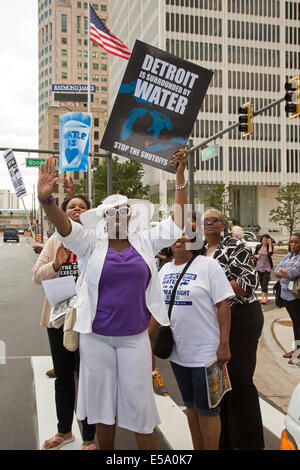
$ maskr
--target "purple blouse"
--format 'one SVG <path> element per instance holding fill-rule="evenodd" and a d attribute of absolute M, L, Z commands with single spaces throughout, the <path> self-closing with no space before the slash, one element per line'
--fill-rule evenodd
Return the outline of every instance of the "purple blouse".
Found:
<path fill-rule="evenodd" d="M 98 292 L 98 301 L 96 314 L 93 322 L 92 329 L 94 333 L 106 336 L 126 336 L 139 334 L 147 329 L 149 325 L 150 313 L 146 304 L 145 293 L 151 274 L 148 266 L 144 260 L 134 248 L 131 246 L 120 252 L 110 247 L 107 253 L 99 283 Z"/>
<path fill-rule="evenodd" d="M 256 266 L 256 270 L 262 272 L 271 272 L 271 266 L 270 264 L 268 251 L 267 250 L 265 251 L 260 251 L 258 252 L 259 258 L 257 261 Z"/>

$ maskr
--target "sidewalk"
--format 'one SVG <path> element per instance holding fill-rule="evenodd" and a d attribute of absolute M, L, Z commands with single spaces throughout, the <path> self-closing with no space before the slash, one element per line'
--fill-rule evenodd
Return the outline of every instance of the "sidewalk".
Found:
<path fill-rule="evenodd" d="M 264 312 L 265 321 L 262 335 L 259 344 L 257 358 L 257 364 L 254 379 L 260 394 L 264 398 L 283 413 L 286 415 L 291 394 L 296 386 L 300 381 L 300 367 L 297 365 L 292 365 L 288 364 L 288 359 L 285 359 L 281 356 L 286 352 L 291 351 L 294 347 L 293 340 L 293 332 L 289 316 L 285 308 L 280 309 L 276 308 Z"/>

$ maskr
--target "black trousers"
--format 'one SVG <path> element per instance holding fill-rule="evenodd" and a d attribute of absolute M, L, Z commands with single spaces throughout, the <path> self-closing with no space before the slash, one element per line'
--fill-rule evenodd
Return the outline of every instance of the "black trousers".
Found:
<path fill-rule="evenodd" d="M 262 272 L 258 271 L 258 274 L 261 287 L 263 293 L 268 293 L 268 287 L 270 279 L 270 275 L 271 273 L 267 271 Z"/>
<path fill-rule="evenodd" d="M 230 341 L 231 359 L 228 365 L 228 370 L 232 386 L 232 390 L 225 395 L 221 403 L 221 428 L 220 449 L 261 450 L 264 448 L 263 428 L 258 393 L 253 381 L 253 377 L 256 365 L 256 357 L 258 342 L 263 326 L 263 316 L 260 303 L 256 301 L 250 304 L 240 304 L 232 307 L 232 316 L 230 336 Z"/>
<path fill-rule="evenodd" d="M 47 328 L 51 352 L 56 379 L 55 380 L 55 396 L 56 410 L 58 422 L 58 433 L 67 433 L 71 432 L 74 413 L 76 392 L 75 383 L 75 373 L 79 375 L 79 351 L 71 352 L 64 348 L 63 343 L 63 325 L 60 329 L 52 328 Z M 95 434 L 95 425 L 88 425 L 87 420 L 81 421 L 82 429 L 82 433 L 83 441 L 93 441 Z"/>
<path fill-rule="evenodd" d="M 300 347 L 300 299 L 296 299 L 291 301 L 288 301 L 283 299 L 284 301 L 284 305 L 289 314 L 291 319 L 293 323 L 293 329 L 295 342 L 297 347 Z"/>

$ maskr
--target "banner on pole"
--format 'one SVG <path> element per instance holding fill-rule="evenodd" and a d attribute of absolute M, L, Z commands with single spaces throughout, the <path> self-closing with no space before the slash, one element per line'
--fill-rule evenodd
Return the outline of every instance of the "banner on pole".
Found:
<path fill-rule="evenodd" d="M 174 153 L 186 145 L 212 77 L 213 72 L 200 66 L 177 57 L 169 53 L 137 40 L 134 47 L 126 70 L 100 146 L 101 148 L 155 167 L 174 173 L 176 169 L 169 164 Z"/>
<path fill-rule="evenodd" d="M 87 171 L 91 125 L 91 115 L 87 113 L 75 112 L 70 112 L 60 116 L 60 155 L 59 172 L 72 171 Z"/>
<path fill-rule="evenodd" d="M 16 195 L 18 199 L 22 198 L 27 195 L 27 193 L 25 187 L 20 170 L 14 155 L 13 151 L 9 148 L 3 155 L 5 159 L 7 166 L 11 179 Z"/>

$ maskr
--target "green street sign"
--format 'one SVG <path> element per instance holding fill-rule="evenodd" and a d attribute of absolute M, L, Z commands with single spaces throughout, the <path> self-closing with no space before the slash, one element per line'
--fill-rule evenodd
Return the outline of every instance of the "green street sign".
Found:
<path fill-rule="evenodd" d="M 45 162 L 45 158 L 26 158 L 26 167 L 35 167 L 39 168 L 41 165 L 41 163 Z M 55 167 L 59 166 L 58 165 L 58 158 L 54 158 L 55 163 Z"/>
<path fill-rule="evenodd" d="M 201 151 L 201 157 L 202 161 L 209 160 L 207 159 L 213 158 L 217 156 L 218 156 L 218 145 L 214 145 L 209 147 L 208 147 Z"/>

